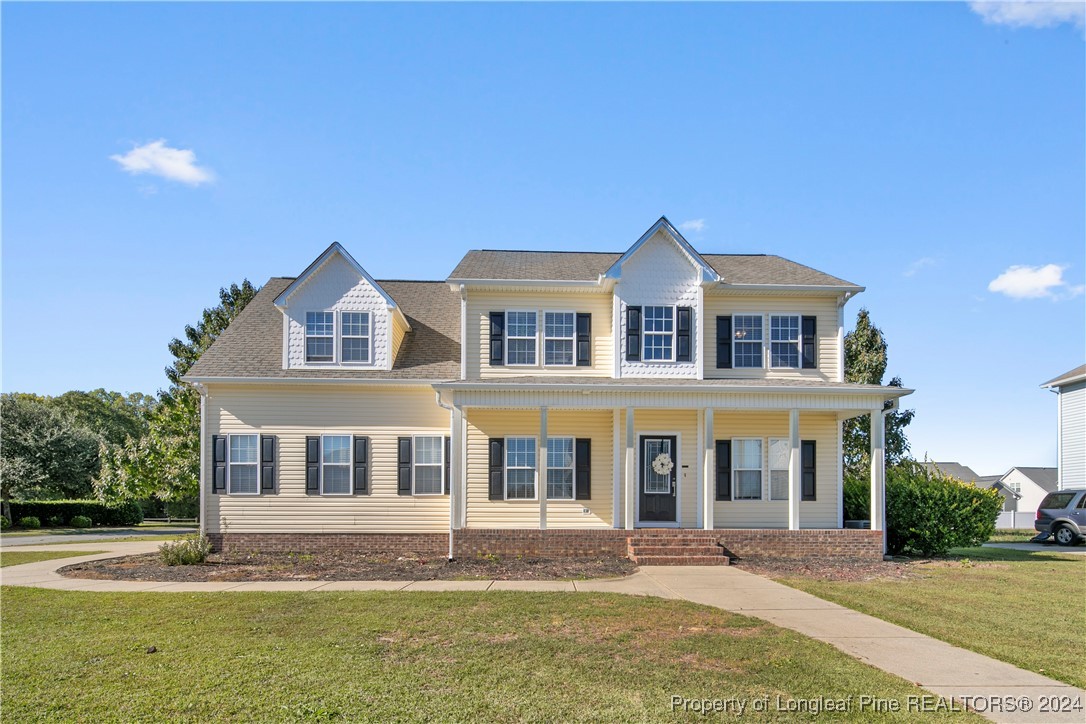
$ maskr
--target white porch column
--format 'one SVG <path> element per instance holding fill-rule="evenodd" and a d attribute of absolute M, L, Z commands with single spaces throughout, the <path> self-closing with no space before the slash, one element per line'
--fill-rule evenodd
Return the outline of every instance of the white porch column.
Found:
<path fill-rule="evenodd" d="M 790 442 L 788 500 L 788 516 L 789 530 L 799 530 L 800 525 L 799 514 L 801 495 L 802 472 L 801 467 L 801 447 L 799 427 L 799 409 L 790 409 L 789 414 L 789 438 Z"/>
<path fill-rule="evenodd" d="M 885 530 L 885 419 L 881 410 L 873 410 L 871 414 L 871 448 L 870 452 L 871 462 L 870 524 L 872 530 Z"/>
<path fill-rule="evenodd" d="M 544 531 L 547 527 L 547 462 L 548 410 L 545 406 L 540 408 L 539 442 L 537 454 L 537 492 L 539 503 L 539 528 Z"/>
<path fill-rule="evenodd" d="M 635 449 L 634 408 L 626 407 L 626 414 L 625 488 L 625 505 L 624 528 L 631 531 L 634 527 L 636 511 L 636 491 L 637 483 Z"/>
<path fill-rule="evenodd" d="M 696 449 L 695 453 L 697 462 L 694 467 L 695 471 L 696 513 L 695 528 L 704 529 L 704 493 L 705 489 L 704 482 L 705 469 L 703 464 L 705 452 L 704 419 L 704 409 L 697 409 L 696 414 Z"/>
<path fill-rule="evenodd" d="M 461 484 L 463 478 L 464 460 L 462 453 L 464 424 L 464 417 L 462 409 L 454 405 L 451 416 L 450 431 L 450 453 L 451 459 L 449 469 L 450 478 L 449 483 L 449 502 L 450 524 L 452 529 L 460 529 L 462 517 L 460 511 L 463 504 L 463 492 Z"/>
<path fill-rule="evenodd" d="M 622 515 L 621 498 L 622 494 L 623 442 L 620 436 L 621 426 L 621 408 L 613 408 L 613 438 L 612 473 L 613 477 L 612 494 L 612 527 L 617 529 L 622 527 L 621 519 Z"/>
<path fill-rule="evenodd" d="M 704 471 L 703 485 L 704 489 L 702 499 L 704 508 L 702 517 L 704 530 L 711 530 L 715 527 L 714 512 L 716 467 L 715 454 L 714 408 L 706 408 L 704 412 L 705 421 L 704 428 Z"/>

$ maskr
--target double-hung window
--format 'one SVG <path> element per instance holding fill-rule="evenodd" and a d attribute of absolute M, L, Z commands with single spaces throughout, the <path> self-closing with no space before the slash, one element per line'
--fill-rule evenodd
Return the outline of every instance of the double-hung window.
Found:
<path fill-rule="evenodd" d="M 571 312 L 544 312 L 544 364 L 550 366 L 572 366 L 574 362 L 575 332 L 575 314 Z"/>
<path fill-rule="evenodd" d="M 228 489 L 230 494 L 253 495 L 259 494 L 258 464 L 258 434 L 242 434 L 240 435 L 229 435 L 228 470 Z"/>
<path fill-rule="evenodd" d="M 529 437 L 511 437 L 506 439 L 506 499 L 536 499 L 536 439 Z"/>
<path fill-rule="evenodd" d="M 507 357 L 509 365 L 533 366 L 537 364 L 537 346 L 538 326 L 537 313 L 533 311 L 508 311 L 506 317 Z"/>
<path fill-rule="evenodd" d="M 414 495 L 439 495 L 444 493 L 444 438 L 440 436 L 417 436 L 414 438 L 413 475 Z"/>
<path fill-rule="evenodd" d="M 370 352 L 371 348 L 370 316 L 368 312 L 342 312 L 341 317 L 341 362 L 370 363 L 371 356 Z"/>
<path fill-rule="evenodd" d="M 800 368 L 801 357 L 800 352 L 801 335 L 800 316 L 771 315 L 770 320 L 771 344 L 771 368 Z"/>
<path fill-rule="evenodd" d="M 322 465 L 321 476 L 322 493 L 328 495 L 351 495 L 351 435 L 323 435 L 321 449 L 321 461 Z"/>
<path fill-rule="evenodd" d="M 762 439 L 737 439 L 732 441 L 732 450 L 734 483 L 733 487 L 734 491 L 733 498 L 737 500 L 762 500 Z"/>
<path fill-rule="evenodd" d="M 644 306 L 643 311 L 643 352 L 642 359 L 646 361 L 672 361 L 674 357 L 674 320 L 675 308 L 668 306 Z"/>
<path fill-rule="evenodd" d="M 334 362 L 334 313 L 330 311 L 325 312 L 307 312 L 305 330 L 305 356 L 306 362 Z"/>
<path fill-rule="evenodd" d="M 547 499 L 574 499 L 574 439 L 570 437 L 557 437 L 547 439 Z"/>
<path fill-rule="evenodd" d="M 789 491 L 789 475 L 791 448 L 789 439 L 771 438 L 769 443 L 770 500 L 787 500 Z"/>
<path fill-rule="evenodd" d="M 734 353 L 733 367 L 738 368 L 761 368 L 763 364 L 763 318 L 759 315 L 735 315 L 733 319 Z"/>

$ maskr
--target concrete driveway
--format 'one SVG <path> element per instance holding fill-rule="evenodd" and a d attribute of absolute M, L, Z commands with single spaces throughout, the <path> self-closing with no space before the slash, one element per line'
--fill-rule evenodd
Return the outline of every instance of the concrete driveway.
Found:
<path fill-rule="evenodd" d="M 985 543 L 983 547 L 1001 548 L 1031 552 L 1063 553 L 1081 555 L 1086 555 L 1086 545 L 1070 546 L 1060 546 L 1053 543 Z"/>

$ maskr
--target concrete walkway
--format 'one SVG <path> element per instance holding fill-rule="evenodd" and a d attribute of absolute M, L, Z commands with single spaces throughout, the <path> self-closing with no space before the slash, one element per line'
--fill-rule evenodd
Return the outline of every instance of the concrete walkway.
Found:
<path fill-rule="evenodd" d="M 1041 552 L 1057 554 L 1065 554 L 1086 555 L 1086 545 L 1068 546 L 1061 546 L 1057 545 L 1053 542 L 1045 543 L 1033 543 L 1025 542 L 1023 543 L 985 543 L 982 547 L 1000 548 L 1023 551 L 1034 553 Z"/>
<path fill-rule="evenodd" d="M 155 551 L 156 542 L 101 543 L 109 552 L 0 568 L 0 584 L 68 590 L 128 592 L 323 591 L 407 590 L 412 591 L 513 591 L 608 592 L 686 600 L 761 619 L 827 643 L 865 663 L 915 683 L 937 696 L 962 700 L 995 722 L 1084 722 L 1082 710 L 1055 714 L 1039 711 L 1045 697 L 1068 697 L 1086 707 L 1085 691 L 852 610 L 733 567 L 642 567 L 636 574 L 620 579 L 581 581 L 357 581 L 222 582 L 182 583 L 107 581 L 61 577 L 55 570 L 70 563 Z M 20 550 L 96 550 L 94 543 L 29 547 Z M 1067 651 L 1057 655 L 1076 655 L 1074 644 Z M 1012 698 L 1016 710 L 1007 712 Z M 877 696 L 879 692 L 857 692 Z"/>

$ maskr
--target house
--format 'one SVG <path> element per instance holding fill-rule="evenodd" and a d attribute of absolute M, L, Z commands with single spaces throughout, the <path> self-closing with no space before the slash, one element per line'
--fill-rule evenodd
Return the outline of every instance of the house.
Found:
<path fill-rule="evenodd" d="M 709 539 L 735 554 L 881 556 L 884 549 L 884 415 L 911 389 L 844 383 L 844 305 L 864 288 L 775 255 L 701 254 L 663 217 L 623 253 L 470 250 L 445 281 L 378 281 L 336 242 L 296 277 L 272 278 L 191 369 L 185 379 L 201 393 L 201 521 L 214 546 L 226 550 L 385 550 L 437 555 L 623 555 L 639 545 L 642 562 L 683 552 L 705 554 Z M 872 413 L 872 530 L 843 530 L 841 446 L 843 420 Z"/>
<path fill-rule="evenodd" d="M 1043 387 L 1056 393 L 1058 402 L 1057 425 L 1058 467 L 1059 472 L 1058 489 L 1077 488 L 1086 487 L 1086 365 L 1082 365 L 1043 384 Z"/>
<path fill-rule="evenodd" d="M 928 472 L 936 471 L 967 483 L 975 483 L 979 485 L 979 482 L 983 476 L 980 476 L 968 466 L 955 462 L 942 462 L 924 461 L 918 464 Z"/>
<path fill-rule="evenodd" d="M 999 479 L 999 485 L 1009 490 L 1018 496 L 1015 510 L 1020 513 L 1028 513 L 1031 523 L 1040 503 L 1048 493 L 1057 490 L 1057 468 L 1029 467 L 1013 467 Z"/>

